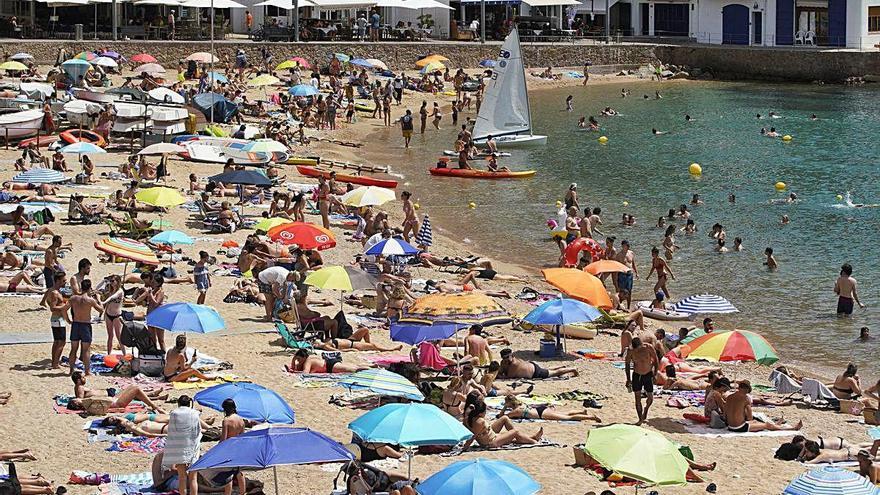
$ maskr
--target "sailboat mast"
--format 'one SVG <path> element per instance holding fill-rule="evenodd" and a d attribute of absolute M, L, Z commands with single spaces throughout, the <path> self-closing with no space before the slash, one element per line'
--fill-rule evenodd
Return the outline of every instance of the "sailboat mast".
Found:
<path fill-rule="evenodd" d="M 516 31 L 517 39 L 517 46 L 520 56 L 521 61 L 520 65 L 522 73 L 522 79 L 524 84 L 526 84 L 525 69 L 525 63 L 524 54 L 522 50 L 518 33 L 517 27 L 515 25 L 511 28 Z M 525 90 L 525 108 L 527 113 L 529 134 L 533 136 L 531 116 L 530 105 L 527 84 Z"/>

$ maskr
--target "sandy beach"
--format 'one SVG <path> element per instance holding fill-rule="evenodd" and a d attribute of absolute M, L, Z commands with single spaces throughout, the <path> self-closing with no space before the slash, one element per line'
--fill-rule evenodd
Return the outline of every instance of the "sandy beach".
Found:
<path fill-rule="evenodd" d="M 88 443 L 81 416 L 53 413 L 53 395 L 73 393 L 67 370 L 49 370 L 49 313 L 38 305 L 39 297 L 3 297 L 0 306 L 0 320 L 6 321 L 0 339 L 41 340 L 37 343 L 0 345 L 0 391 L 13 393 L 7 405 L 0 407 L 0 450 L 31 449 L 38 460 L 19 464 L 19 473 L 39 473 L 77 495 L 94 494 L 98 488 L 67 484 L 71 471 L 78 470 L 116 474 L 149 472 L 151 455 L 106 451 L 107 443 Z M 366 411 L 328 404 L 331 395 L 344 393 L 342 388 L 309 388 L 283 369 L 293 355 L 269 324 L 260 320 L 264 310 L 260 306 L 222 302 L 235 278 L 216 275 L 205 302 L 220 311 L 229 329 L 218 334 L 189 335 L 189 346 L 234 365 L 231 373 L 279 392 L 296 411 L 296 426 L 313 428 L 345 444 L 352 438 L 346 425 Z M 800 463 L 773 460 L 773 451 L 791 436 L 762 436 L 711 438 L 686 432 L 681 413 L 701 413 L 703 409 L 666 407 L 665 398 L 656 398 L 646 426 L 689 448 L 700 463 L 718 462 L 715 471 L 700 473 L 707 482 L 656 488 L 662 494 L 703 494 L 709 481 L 723 494 L 779 494 L 790 480 L 808 468 Z M 413 477 L 424 479 L 450 463 L 480 457 L 506 460 L 519 465 L 544 486 L 541 494 L 581 494 L 609 489 L 618 494 L 635 492 L 633 487 L 613 487 L 573 464 L 572 446 L 584 442 L 591 423 L 524 422 L 516 426 L 530 433 L 543 426 L 546 438 L 560 445 L 509 451 L 466 453 L 456 457 L 416 456 L 412 462 Z M 342 124 L 337 132 L 315 131 L 311 134 L 364 144 L 357 149 L 319 141 L 293 150 L 294 154 L 389 166 L 393 172 L 413 163 L 433 164 L 438 150 L 415 149 L 403 154 L 399 127 L 385 128 L 380 121 L 361 113 L 355 125 Z M 624 372 L 607 360 L 593 360 L 567 356 L 546 364 L 574 366 L 581 375 L 574 379 L 538 382 L 534 393 L 549 394 L 580 389 L 607 396 L 597 413 L 605 423 L 635 423 L 632 394 L 626 391 Z M 755 411 L 791 422 L 804 421 L 803 433 L 809 437 L 842 437 L 852 442 L 866 441 L 866 426 L 855 416 L 816 410 L 799 404 L 786 407 L 755 407 Z M 108 235 L 107 225 L 71 225 L 64 214 L 50 227 L 74 247 L 61 261 L 69 274 L 75 273 L 77 260 L 88 257 L 93 263 L 92 280 L 123 272 L 123 264 L 100 263 L 93 242 Z M 187 210 L 175 207 L 162 218 L 198 240 L 193 246 L 184 246 L 181 253 L 195 259 L 199 250 L 206 250 L 221 262 L 236 263 L 216 253 L 224 240 L 232 239 L 242 243 L 251 230 L 243 230 L 230 235 L 206 235 Z M 337 471 L 329 467 L 279 467 L 278 474 L 282 494 L 330 494 Z M 493 259 L 499 273 L 512 273 L 526 277 L 527 283 L 487 281 L 484 287 L 518 294 L 525 285 L 543 292 L 553 292 L 535 267 L 508 264 L 504 259 Z M 172 160 L 168 185 L 186 191 L 189 172 L 204 177 L 220 172 L 219 165 Z M 350 239 L 351 231 L 335 228 L 337 247 L 321 253 L 327 265 L 347 265 L 363 247 Z M 539 333 L 524 333 L 507 325 L 488 328 L 491 335 L 508 337 L 512 347 L 526 357 L 538 348 Z M 480 249 L 444 235 L 444 224 L 433 223 L 434 243 L 430 251 L 438 256 L 464 255 Z M 730 380 L 748 379 L 754 384 L 767 384 L 770 367 L 746 363 L 721 365 Z M 619 351 L 619 329 L 612 329 L 589 341 L 568 340 L 569 351 L 587 348 L 602 352 Z M 94 186 L 62 186 L 61 195 L 79 192 L 99 199 L 123 187 L 124 182 L 101 178 Z M 395 119 L 408 107 L 416 113 L 421 100 L 440 101 L 447 115 L 450 97 L 406 93 L 403 106 L 391 108 Z M 197 294 L 192 284 L 165 285 L 169 301 L 195 302 Z M 12 147 L 0 151 L 0 180 L 7 181 L 14 175 L 13 162 L 20 152 Z M 120 152 L 92 156 L 100 174 L 122 164 L 127 156 Z M 594 74 L 588 84 L 638 84 L 638 78 Z M 581 84 L 579 78 L 548 82 L 527 76 L 531 90 Z M 535 307 L 515 299 L 497 299 L 513 315 L 523 315 Z M 395 227 L 403 220 L 400 200 L 384 205 Z M 449 279 L 451 275 L 417 267 L 413 276 L 426 279 Z M 368 363 L 364 358 L 393 353 L 361 352 L 345 354 L 345 362 Z M 113 376 L 94 376 L 88 386 L 98 390 L 112 386 Z M 95 325 L 95 353 L 104 349 L 106 334 L 103 324 Z M 282 166 L 289 182 L 315 183 L 298 175 L 294 166 Z M 271 470 L 247 474 L 268 484 L 266 492 L 271 492 Z M 373 341 L 391 345 L 387 330 L 373 329 Z M 339 293 L 314 290 L 320 297 L 338 304 Z M 649 286 L 638 282 L 635 300 L 648 295 Z M 314 308 L 332 317 L 338 306 Z M 247 214 L 257 216 L 266 209 L 248 206 Z M 680 325 L 663 323 L 663 327 L 676 334 Z M 407 177 L 403 175 L 398 192 L 407 190 Z M 560 406 L 565 409 L 580 408 L 578 403 L 570 402 Z M 461 114 L 460 121 L 475 117 L 475 112 Z M 184 263 L 176 264 L 178 271 L 192 270 Z M 172 397 L 195 390 L 172 390 Z M 651 328 L 661 327 L 661 322 L 646 320 Z M 320 222 L 320 216 L 308 215 L 307 221 Z M 218 416 L 217 411 L 205 410 L 203 416 Z M 346 312 L 363 313 L 362 309 L 346 307 Z M 810 376 L 815 370 L 799 370 Z M 405 473 L 405 462 L 397 467 Z M 203 452 L 213 444 L 203 444 Z"/>

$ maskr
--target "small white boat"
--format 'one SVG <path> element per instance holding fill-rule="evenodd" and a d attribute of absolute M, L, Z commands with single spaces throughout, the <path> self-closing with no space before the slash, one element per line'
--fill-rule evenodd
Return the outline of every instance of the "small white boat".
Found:
<path fill-rule="evenodd" d="M 155 134 L 178 134 L 186 131 L 186 121 L 189 115 L 188 109 L 181 107 L 157 106 L 152 106 L 152 113 L 151 117 L 153 122 L 152 132 Z"/>
<path fill-rule="evenodd" d="M 121 119 L 117 118 L 114 122 L 111 130 L 118 133 L 139 132 L 152 127 L 153 125 L 153 120 L 141 118 L 135 119 Z"/>
<path fill-rule="evenodd" d="M 494 137 L 497 144 L 506 146 L 507 147 L 542 145 L 546 144 L 548 136 L 527 134 L 518 134 L 516 135 L 507 135 Z M 487 139 L 475 139 L 473 143 L 480 145 L 485 145 Z"/>
<path fill-rule="evenodd" d="M 153 100 L 158 102 L 167 103 L 183 104 L 185 101 L 184 97 L 168 88 L 162 87 L 158 87 L 148 92 L 149 97 Z"/>
<path fill-rule="evenodd" d="M 145 113 L 149 116 L 152 112 L 152 107 L 138 103 L 129 103 L 116 101 L 114 103 L 114 107 L 117 119 L 144 119 Z"/>
<path fill-rule="evenodd" d="M 84 100 L 72 100 L 64 104 L 63 109 L 66 119 L 71 123 L 75 125 L 84 127 L 89 129 L 93 127 L 98 116 L 102 110 L 102 105 Z"/>
<path fill-rule="evenodd" d="M 42 110 L 25 110 L 27 111 L 16 112 L 0 115 L 0 139 L 9 140 L 33 136 L 37 133 L 42 124 L 44 115 Z"/>
<path fill-rule="evenodd" d="M 642 311 L 643 315 L 646 317 L 658 320 L 667 321 L 682 321 L 692 319 L 692 315 L 687 313 L 680 312 L 669 309 L 672 305 L 668 304 L 666 306 L 667 309 L 663 309 L 653 308 L 651 305 L 652 301 L 640 301 L 636 303 L 637 308 Z"/>
<path fill-rule="evenodd" d="M 168 135 L 185 133 L 186 129 L 186 123 L 182 121 L 153 121 L 151 132 L 154 134 Z"/>
<path fill-rule="evenodd" d="M 271 155 L 267 153 L 246 152 L 229 147 L 212 145 L 198 141 L 190 141 L 185 144 L 186 151 L 180 154 L 184 158 L 193 161 L 224 164 L 231 158 L 235 164 L 260 166 L 268 163 L 271 159 Z"/>
<path fill-rule="evenodd" d="M 442 155 L 449 156 L 453 156 L 457 157 L 458 153 L 453 150 L 444 150 Z M 502 152 L 500 151 L 496 153 L 496 157 L 510 157 L 512 153 L 506 152 Z M 488 153 L 482 151 L 475 156 L 478 158 L 488 157 Z"/>
<path fill-rule="evenodd" d="M 79 88 L 74 88 L 73 93 L 77 99 L 100 103 L 113 103 L 115 100 L 114 96 L 110 94 Z"/>

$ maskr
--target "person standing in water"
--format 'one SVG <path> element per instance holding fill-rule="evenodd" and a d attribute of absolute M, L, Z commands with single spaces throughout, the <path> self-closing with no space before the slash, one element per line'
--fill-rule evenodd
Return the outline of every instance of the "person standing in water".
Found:
<path fill-rule="evenodd" d="M 565 195 L 564 202 L 566 210 L 575 207 L 576 209 L 580 209 L 578 201 L 577 192 L 577 183 L 572 182 L 570 185 Z"/>
<path fill-rule="evenodd" d="M 406 242 L 410 242 L 410 234 L 414 234 L 418 232 L 418 220 L 416 215 L 414 206 L 411 200 L 411 192 L 407 191 L 401 192 L 401 197 L 403 200 L 403 211 L 405 218 L 402 226 L 403 228 L 403 235 Z"/>
<path fill-rule="evenodd" d="M 834 288 L 834 292 L 838 295 L 837 314 L 840 316 L 849 316 L 853 313 L 854 301 L 863 310 L 866 306 L 860 302 L 857 292 L 857 280 L 852 276 L 853 268 L 849 263 L 845 263 L 841 267 L 840 275 L 836 281 Z"/>
<path fill-rule="evenodd" d="M 661 291 L 665 294 L 668 300 L 670 294 L 667 286 L 668 276 L 675 280 L 674 274 L 664 259 L 659 256 L 659 250 L 656 246 L 651 249 L 652 263 L 651 270 L 646 278 L 649 279 L 651 275 L 656 271 L 658 279 L 654 287 L 654 292 L 655 294 Z"/>
<path fill-rule="evenodd" d="M 568 112 L 572 112 L 573 110 L 573 104 L 572 106 L 573 99 L 573 95 L 569 95 L 566 99 L 566 111 Z"/>

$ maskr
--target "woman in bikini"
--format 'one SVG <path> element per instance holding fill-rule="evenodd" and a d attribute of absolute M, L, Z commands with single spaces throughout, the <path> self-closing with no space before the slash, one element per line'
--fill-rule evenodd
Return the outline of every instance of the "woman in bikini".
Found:
<path fill-rule="evenodd" d="M 6 281 L 0 281 L 0 292 L 26 294 L 41 294 L 46 290 L 36 284 L 35 284 L 26 271 L 21 271 Z"/>
<path fill-rule="evenodd" d="M 102 304 L 105 308 L 104 317 L 108 337 L 107 344 L 107 354 L 112 354 L 114 335 L 118 341 L 123 355 L 126 355 L 126 349 L 122 343 L 121 334 L 123 324 L 122 321 L 122 306 L 124 295 L 121 277 L 117 275 L 111 275 L 105 279 L 106 283 L 102 296 Z"/>
<path fill-rule="evenodd" d="M 119 416 L 108 416 L 101 421 L 101 427 L 113 427 L 117 432 L 128 433 L 149 438 L 164 437 L 167 435 L 168 423 L 164 422 L 153 421 L 148 419 L 137 422 L 128 419 L 130 414 Z"/>
<path fill-rule="evenodd" d="M 330 227 L 329 215 L 330 211 L 330 201 L 331 189 L 326 179 L 323 176 L 319 178 L 317 200 L 320 213 L 322 220 L 322 224 L 325 229 L 329 229 Z"/>
<path fill-rule="evenodd" d="M 670 294 L 667 285 L 668 278 L 670 277 L 675 281 L 675 275 L 664 259 L 660 258 L 659 254 L 659 250 L 656 246 L 651 249 L 652 263 L 651 269 L 646 279 L 650 279 L 651 275 L 656 272 L 657 274 L 657 282 L 654 287 L 654 292 L 655 294 L 661 291 L 669 298 Z"/>
<path fill-rule="evenodd" d="M 544 433 L 542 428 L 532 435 L 527 435 L 517 429 L 509 417 L 503 416 L 489 423 L 485 418 L 486 412 L 486 406 L 481 395 L 477 392 L 473 392 L 467 395 L 464 412 L 464 424 L 474 435 L 463 447 L 463 451 L 467 450 L 473 442 L 477 442 L 481 447 L 496 448 L 511 444 L 521 444 L 526 445 L 537 444 L 541 439 Z"/>
<path fill-rule="evenodd" d="M 504 417 L 508 417 L 512 419 L 541 419 L 549 421 L 594 421 L 601 424 L 602 420 L 599 417 L 590 413 L 586 410 L 558 411 L 551 405 L 545 404 L 528 405 L 523 403 L 513 395 L 508 395 L 505 398 L 503 410 L 498 414 L 498 418 Z"/>
<path fill-rule="evenodd" d="M 360 351 L 368 351 L 391 352 L 402 350 L 403 345 L 399 345 L 391 347 L 385 347 L 370 342 L 353 340 L 342 338 L 331 338 L 319 343 L 315 343 L 314 346 L 319 349 L 329 351 L 339 351 L 343 352 Z"/>
<path fill-rule="evenodd" d="M 317 373 L 352 373 L 366 369 L 369 367 L 353 365 L 334 360 L 329 360 L 323 357 L 311 354 L 307 349 L 300 349 L 293 357 L 290 366 L 286 368 L 288 372 Z"/>
<path fill-rule="evenodd" d="M 676 230 L 676 225 L 669 225 L 666 229 L 664 236 L 663 245 L 665 252 L 665 258 L 670 261 L 673 259 L 673 255 L 678 246 L 675 243 L 674 234 Z"/>

